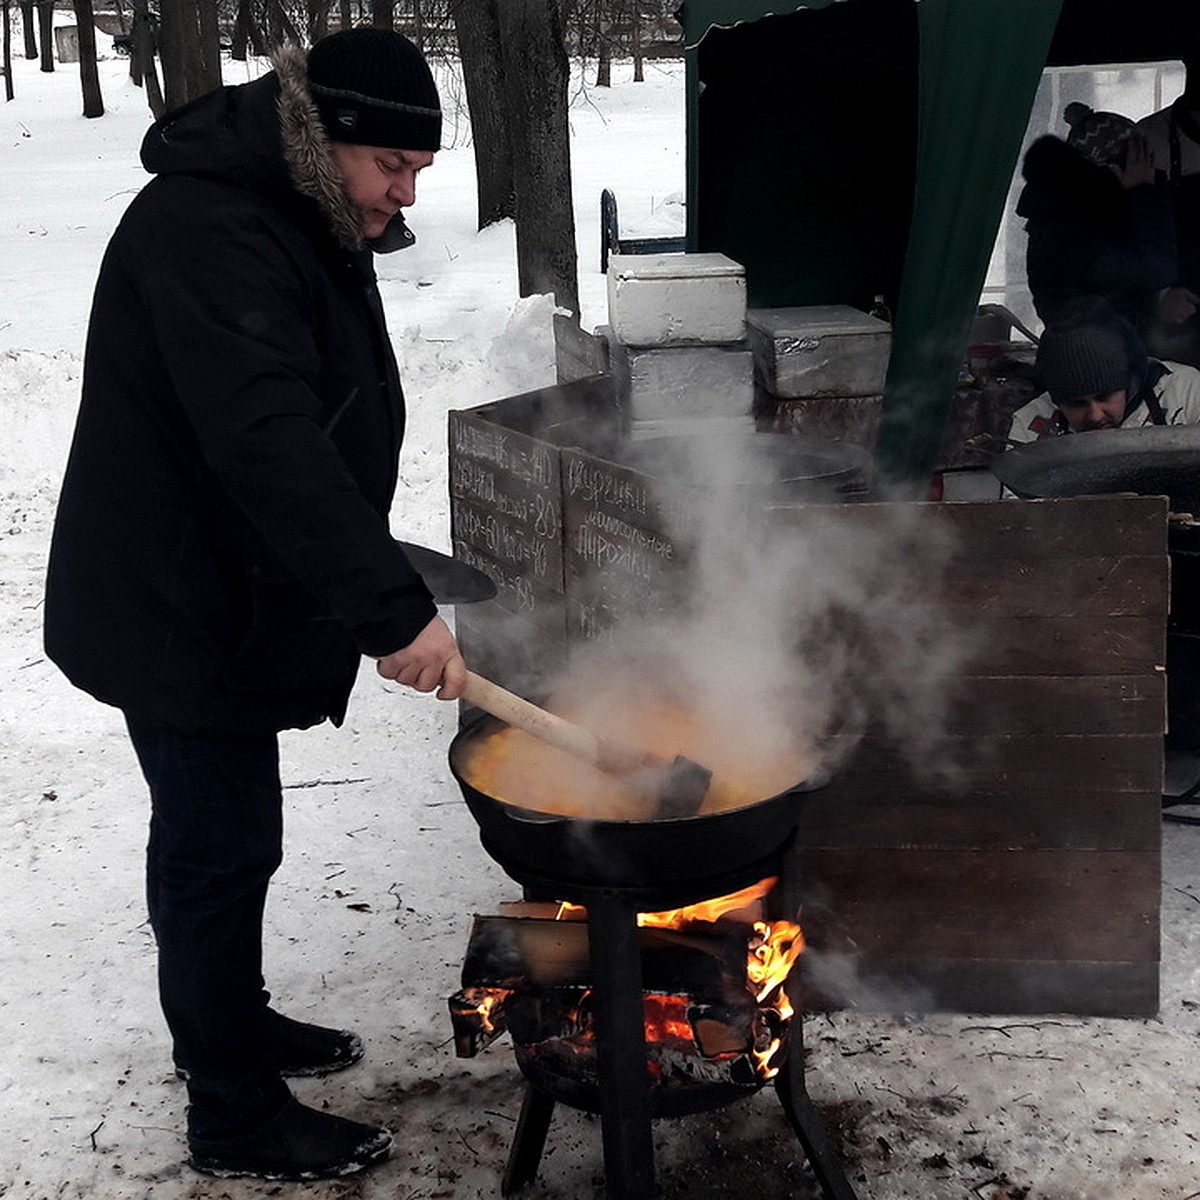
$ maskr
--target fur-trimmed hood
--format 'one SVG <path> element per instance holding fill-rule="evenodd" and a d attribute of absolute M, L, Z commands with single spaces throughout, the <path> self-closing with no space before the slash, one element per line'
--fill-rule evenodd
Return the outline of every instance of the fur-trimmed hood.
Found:
<path fill-rule="evenodd" d="M 341 244 L 351 249 L 360 249 L 363 245 L 360 220 L 341 186 L 341 177 L 332 153 L 329 140 L 307 86 L 305 52 L 294 46 L 286 46 L 277 51 L 272 60 L 279 83 L 278 112 L 283 155 L 293 184 L 299 192 L 315 200 Z"/>
<path fill-rule="evenodd" d="M 154 174 L 187 174 L 224 180 L 268 196 L 286 205 L 299 195 L 312 202 L 337 243 L 353 253 L 367 246 L 379 253 L 407 247 L 415 240 L 399 213 L 381 238 L 364 243 L 359 215 L 345 193 L 328 138 L 306 84 L 306 52 L 291 45 L 274 53 L 272 72 L 248 84 L 224 87 L 165 115 L 147 131 L 140 153 L 144 167 Z"/>

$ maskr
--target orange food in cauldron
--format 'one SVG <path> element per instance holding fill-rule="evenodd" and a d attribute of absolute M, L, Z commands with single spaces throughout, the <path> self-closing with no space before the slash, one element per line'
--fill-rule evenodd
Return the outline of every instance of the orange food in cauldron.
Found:
<path fill-rule="evenodd" d="M 469 740 L 457 765 L 465 781 L 485 795 L 520 808 L 587 820 L 631 821 L 655 819 L 654 780 L 606 773 L 519 730 L 500 725 Z M 787 790 L 806 777 L 810 763 L 793 747 L 747 755 L 740 746 L 723 745 L 717 732 L 695 717 L 680 711 L 655 710 L 626 716 L 625 724 L 636 729 L 639 745 L 669 760 L 681 754 L 713 770 L 713 776 L 697 816 L 743 808 Z"/>

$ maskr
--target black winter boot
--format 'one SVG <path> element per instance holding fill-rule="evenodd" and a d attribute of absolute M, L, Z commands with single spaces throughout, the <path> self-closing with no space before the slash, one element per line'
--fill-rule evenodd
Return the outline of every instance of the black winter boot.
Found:
<path fill-rule="evenodd" d="M 218 1177 L 246 1177 L 283 1181 L 307 1181 L 348 1176 L 388 1157 L 394 1139 L 387 1130 L 308 1108 L 292 1098 L 280 1113 L 264 1125 L 246 1134 L 212 1139 L 189 1136 L 190 1166 L 201 1173 Z"/>
<path fill-rule="evenodd" d="M 296 1021 L 268 1008 L 264 1013 L 261 1043 L 269 1065 L 286 1077 L 312 1077 L 328 1075 L 349 1067 L 363 1057 L 364 1047 L 361 1038 L 355 1033 Z M 177 1056 L 175 1062 L 176 1074 L 183 1079 L 188 1079 L 188 1065 Z"/>

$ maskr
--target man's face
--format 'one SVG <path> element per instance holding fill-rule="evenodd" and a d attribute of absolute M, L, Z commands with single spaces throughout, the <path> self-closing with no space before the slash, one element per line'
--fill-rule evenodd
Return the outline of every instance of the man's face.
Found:
<path fill-rule="evenodd" d="M 397 150 L 333 141 L 331 145 L 334 157 L 342 176 L 344 191 L 361 216 L 363 236 L 369 240 L 380 236 L 393 216 L 401 209 L 414 204 L 416 194 L 416 180 L 418 173 L 433 162 L 433 152 L 413 150 Z"/>
<path fill-rule="evenodd" d="M 1078 432 L 1119 427 L 1125 412 L 1127 393 L 1123 390 L 1087 395 L 1056 403 L 1072 431 Z"/>

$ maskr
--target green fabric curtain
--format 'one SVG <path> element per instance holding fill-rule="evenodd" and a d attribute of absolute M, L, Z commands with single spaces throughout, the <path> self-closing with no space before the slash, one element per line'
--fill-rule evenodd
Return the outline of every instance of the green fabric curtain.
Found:
<path fill-rule="evenodd" d="M 922 496 L 933 469 L 959 369 L 1028 118 L 1063 0 L 916 0 L 920 38 L 918 134 L 913 214 L 899 293 L 894 299 L 895 323 L 878 456 L 884 475 L 914 495 Z M 702 206 L 696 160 L 696 46 L 712 24 L 724 26 L 803 9 L 823 9 L 840 0 L 685 0 L 681 13 L 689 54 L 689 205 Z M 695 213 L 689 211 L 689 234 Z"/>
<path fill-rule="evenodd" d="M 918 0 L 921 45 L 919 132 L 914 213 L 896 313 L 878 457 L 886 476 L 920 494 L 933 468 L 961 361 L 1030 111 L 1062 0 Z"/>

